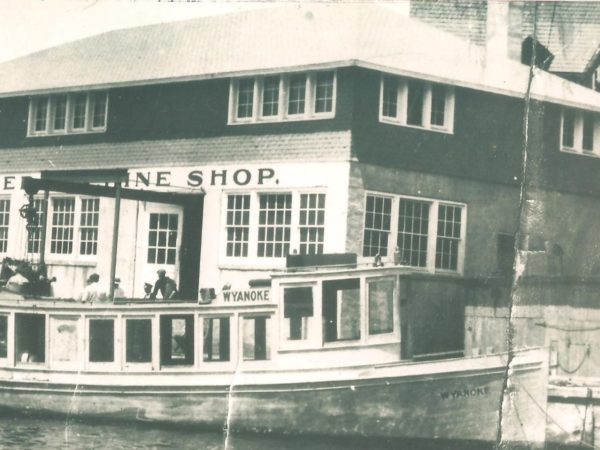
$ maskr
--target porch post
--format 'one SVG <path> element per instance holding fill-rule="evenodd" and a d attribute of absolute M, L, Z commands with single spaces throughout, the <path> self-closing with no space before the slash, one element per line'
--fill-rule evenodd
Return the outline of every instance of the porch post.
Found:
<path fill-rule="evenodd" d="M 118 237 L 120 214 L 121 186 L 121 181 L 115 181 L 115 203 L 114 210 L 113 233 L 112 239 L 111 260 L 110 273 L 109 300 L 114 301 L 114 293 L 115 289 L 114 285 L 116 273 L 117 251 L 118 241 Z"/>

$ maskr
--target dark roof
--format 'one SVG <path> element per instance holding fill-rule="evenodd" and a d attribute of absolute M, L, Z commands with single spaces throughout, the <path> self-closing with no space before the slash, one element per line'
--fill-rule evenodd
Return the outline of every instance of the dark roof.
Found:
<path fill-rule="evenodd" d="M 300 134 L 258 135 L 189 139 L 142 141 L 77 145 L 67 145 L 51 147 L 33 147 L 0 149 L 0 171 L 7 173 L 29 173 L 58 168 L 62 170 L 91 169 L 138 168 L 169 167 L 195 165 L 299 161 L 312 162 L 346 161 L 350 159 L 351 136 L 349 131 Z"/>
<path fill-rule="evenodd" d="M 172 82 L 184 80 L 332 67 L 359 66 L 387 72 L 519 97 L 523 97 L 527 91 L 528 67 L 507 58 L 489 61 L 479 47 L 445 32 L 380 5 L 339 3 L 305 5 L 291 4 L 221 16 L 196 18 L 188 21 L 168 23 L 114 31 L 56 47 L 11 61 L 0 65 L 0 97 L 36 93 L 141 84 Z M 600 95 L 582 87 L 541 71 L 536 73 L 531 89 L 532 98 L 600 111 Z"/>

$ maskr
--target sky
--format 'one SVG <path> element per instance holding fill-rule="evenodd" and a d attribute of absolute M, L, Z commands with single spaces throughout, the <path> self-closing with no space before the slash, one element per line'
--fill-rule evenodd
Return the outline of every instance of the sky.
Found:
<path fill-rule="evenodd" d="M 258 2 L 247 1 L 237 2 L 222 0 L 187 1 L 131 0 L 0 0 L 0 61 L 12 59 L 39 50 L 113 29 L 184 19 L 201 16 L 227 13 L 246 9 L 271 7 L 277 4 L 270 0 Z M 407 0 L 390 0 L 382 2 L 397 10 L 406 11 L 408 6 Z"/>

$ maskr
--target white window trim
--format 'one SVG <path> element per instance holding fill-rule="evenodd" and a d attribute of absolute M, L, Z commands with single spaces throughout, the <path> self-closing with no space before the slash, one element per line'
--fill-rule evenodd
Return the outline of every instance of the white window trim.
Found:
<path fill-rule="evenodd" d="M 100 221 L 102 216 L 101 211 L 102 202 L 99 198 L 99 215 L 98 234 L 97 251 L 95 255 L 84 255 L 80 253 L 80 246 L 81 238 L 80 234 L 81 224 L 81 205 L 83 199 L 96 199 L 99 197 L 75 195 L 57 195 L 51 195 L 48 200 L 47 214 L 48 214 L 46 231 L 45 254 L 48 263 L 69 261 L 86 262 L 97 262 L 98 256 L 101 246 L 100 241 L 101 237 L 100 230 Z M 52 221 L 54 210 L 54 199 L 66 199 L 71 198 L 75 199 L 74 215 L 73 252 L 68 254 L 56 253 L 51 252 Z"/>
<path fill-rule="evenodd" d="M 219 260 L 221 265 L 264 267 L 282 267 L 285 263 L 286 257 L 258 257 L 258 248 L 259 208 L 259 196 L 263 194 L 271 195 L 282 194 L 292 194 L 292 214 L 290 227 L 291 231 L 290 240 L 290 252 L 300 249 L 300 225 L 299 221 L 300 211 L 300 195 L 305 194 L 325 194 L 325 214 L 323 227 L 327 230 L 328 226 L 328 219 L 327 212 L 329 199 L 325 188 L 301 189 L 262 189 L 258 191 L 238 190 L 223 190 L 221 200 L 221 221 L 219 245 Z M 248 256 L 243 257 L 227 256 L 226 250 L 227 246 L 227 195 L 250 195 L 250 216 L 249 223 Z M 327 246 L 326 233 L 324 233 L 323 251 L 327 253 Z"/>
<path fill-rule="evenodd" d="M 83 93 L 62 94 L 30 97 L 29 102 L 27 137 L 37 137 L 59 135 L 70 135 L 96 133 L 101 133 L 106 131 L 107 127 L 109 103 L 109 96 L 107 91 L 86 92 L 86 105 L 85 126 L 80 129 L 74 129 L 72 125 L 73 113 L 74 97 Z M 106 96 L 106 101 L 104 115 L 104 127 L 93 127 L 93 112 L 92 97 L 97 94 L 102 94 L 103 92 Z M 54 129 L 54 115 L 56 107 L 56 98 L 66 94 L 67 100 L 64 129 Z M 35 118 L 38 100 L 46 98 L 48 102 L 46 114 L 46 126 L 44 131 L 35 131 Z"/>
<path fill-rule="evenodd" d="M 374 257 L 363 256 L 364 236 L 364 226 L 366 218 L 366 202 L 367 196 L 378 196 L 392 199 L 390 236 L 388 242 L 388 255 L 382 256 L 382 261 L 386 264 L 393 264 L 395 247 L 398 245 L 397 241 L 399 225 L 398 220 L 400 201 L 403 199 L 427 202 L 431 204 L 429 216 L 428 241 L 426 267 L 419 267 L 407 265 L 399 265 L 399 267 L 405 267 L 417 271 L 433 273 L 463 274 L 466 243 L 467 215 L 467 205 L 464 203 L 424 197 L 420 197 L 405 195 L 397 195 L 372 191 L 365 191 L 363 201 L 363 213 L 359 255 L 357 260 L 361 263 L 372 263 Z M 458 249 L 457 270 L 435 268 L 437 233 L 437 225 L 439 205 L 448 205 L 462 208 L 461 221 L 461 235 Z"/>
<path fill-rule="evenodd" d="M 593 157 L 600 157 L 600 120 L 594 112 L 593 150 L 583 150 L 583 118 L 585 111 L 567 107 L 563 107 L 561 113 L 560 136 L 559 147 L 562 152 L 584 156 Z M 574 115 L 574 126 L 573 147 L 568 147 L 563 144 L 564 128 L 564 118 L 566 109 L 569 109 Z"/>
<path fill-rule="evenodd" d="M 316 71 L 295 73 L 262 75 L 254 77 L 246 77 L 232 79 L 230 83 L 229 96 L 229 102 L 228 125 L 239 125 L 253 123 L 268 123 L 284 121 L 301 121 L 326 119 L 335 117 L 337 93 L 337 70 L 324 70 L 322 71 Z M 328 112 L 315 113 L 316 99 L 316 82 L 317 74 L 321 72 L 333 72 L 333 77 L 332 110 Z M 290 78 L 296 74 L 306 75 L 306 89 L 304 113 L 298 114 L 288 114 L 289 84 Z M 262 116 L 262 106 L 265 78 L 279 76 L 280 83 L 279 85 L 278 114 L 273 116 Z M 237 113 L 238 89 L 240 80 L 248 79 L 249 78 L 254 78 L 253 112 L 252 117 L 238 118 Z"/>
<path fill-rule="evenodd" d="M 386 74 L 382 74 L 380 82 L 379 109 L 379 121 L 383 123 L 396 125 L 416 129 L 433 131 L 448 134 L 454 134 L 455 92 L 454 87 L 449 85 L 444 85 L 446 94 L 444 120 L 446 125 L 442 126 L 431 124 L 431 116 L 432 86 L 434 83 L 423 80 L 417 80 L 424 84 L 424 92 L 422 126 L 407 124 L 408 79 L 398 77 L 397 108 L 396 118 L 383 115 L 384 85 Z"/>
<path fill-rule="evenodd" d="M 14 216 L 13 211 L 13 200 L 10 196 L 4 195 L 0 195 L 0 201 L 7 200 L 9 201 L 8 218 L 8 223 L 7 228 L 8 230 L 6 251 L 0 251 L 0 256 L 4 257 L 8 255 L 11 249 L 10 246 L 10 238 L 12 229 L 11 226 L 14 221 L 13 216 Z"/>
<path fill-rule="evenodd" d="M 279 310 L 281 312 L 279 315 L 279 341 L 278 352 L 284 351 L 310 349 L 321 347 L 323 342 L 322 311 L 321 295 L 317 292 L 321 289 L 321 285 L 314 281 L 302 281 L 282 284 L 278 286 L 280 299 Z M 308 334 L 306 339 L 293 340 L 287 339 L 289 328 L 286 319 L 283 314 L 285 302 L 284 291 L 289 288 L 311 288 L 313 297 L 313 319 L 308 327 Z"/>

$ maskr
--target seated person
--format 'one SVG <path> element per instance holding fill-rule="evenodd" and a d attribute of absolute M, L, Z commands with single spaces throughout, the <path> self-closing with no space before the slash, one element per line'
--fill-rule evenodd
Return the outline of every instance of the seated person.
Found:
<path fill-rule="evenodd" d="M 160 291 L 163 299 L 172 299 L 176 298 L 177 294 L 177 286 L 175 281 L 166 275 L 166 271 L 162 269 L 157 271 L 158 278 L 155 283 L 154 288 L 150 296 L 151 299 L 157 299 L 156 294 Z"/>
<path fill-rule="evenodd" d="M 101 288 L 99 282 L 99 274 L 93 273 L 87 278 L 86 286 L 80 294 L 79 293 L 78 300 L 82 302 L 107 301 L 106 290 Z"/>

